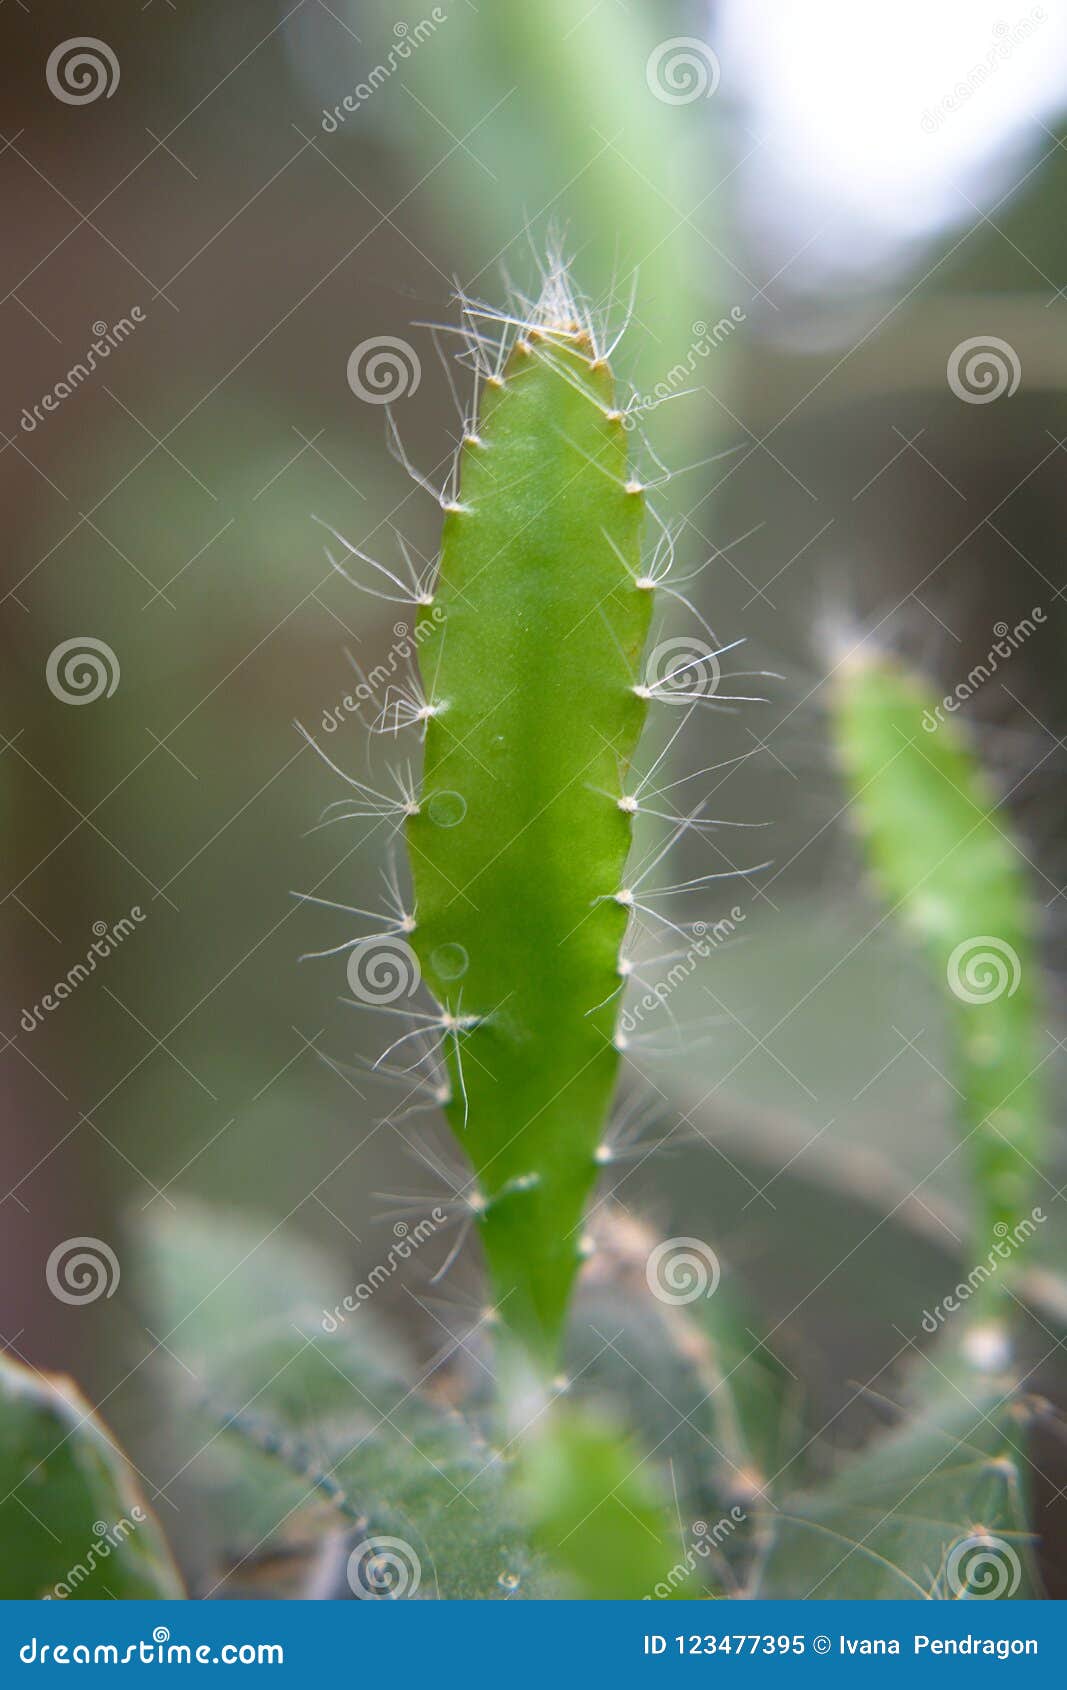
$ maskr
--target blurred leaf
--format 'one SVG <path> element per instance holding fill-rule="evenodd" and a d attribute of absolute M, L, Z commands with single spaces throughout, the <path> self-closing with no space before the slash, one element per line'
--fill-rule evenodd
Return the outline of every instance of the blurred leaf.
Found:
<path fill-rule="evenodd" d="M 5 1357 L 0 1359 L 0 1483 L 5 1500 L 0 1506 L 0 1532 L 6 1551 L 0 1559 L 0 1598 L 148 1599 L 182 1597 L 181 1583 L 157 1523 L 139 1491 L 125 1457 L 70 1381 L 37 1374 Z"/>
<path fill-rule="evenodd" d="M 1010 1384 L 952 1363 L 944 1371 L 927 1361 L 926 1399 L 906 1405 L 902 1425 L 846 1462 L 824 1490 L 783 1500 L 775 1537 L 756 1595 L 795 1599 L 951 1599 L 990 1596 L 1025 1598 L 1039 1595 L 1030 1552 L 1024 1486 L 1025 1412 Z"/>
<path fill-rule="evenodd" d="M 221 1215 L 195 1210 L 156 1223 L 146 1235 L 150 1268 L 169 1338 L 198 1374 L 194 1405 L 180 1417 L 182 1434 L 195 1440 L 186 1477 L 196 1491 L 205 1537 L 211 1547 L 208 1583 L 226 1594 L 275 1594 L 294 1561 L 334 1581 L 327 1595 L 369 1594 L 377 1576 L 392 1579 L 396 1595 L 452 1599 L 536 1594 L 537 1573 L 509 1496 L 508 1471 L 497 1450 L 455 1410 L 422 1394 L 362 1302 L 351 1296 L 352 1276 L 315 1257 L 314 1253 Z"/>

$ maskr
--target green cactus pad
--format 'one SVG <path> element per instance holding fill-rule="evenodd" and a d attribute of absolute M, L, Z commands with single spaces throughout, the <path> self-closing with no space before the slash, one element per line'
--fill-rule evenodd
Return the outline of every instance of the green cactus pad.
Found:
<path fill-rule="evenodd" d="M 582 1218 L 619 1064 L 614 1038 L 620 984 L 619 953 L 629 917 L 623 875 L 633 827 L 622 784 L 648 707 L 639 664 L 652 610 L 651 584 L 641 580 L 640 548 L 646 496 L 628 469 L 627 438 L 608 365 L 558 287 L 550 289 L 483 392 L 476 430 L 463 444 L 458 498 L 447 514 L 434 607 L 422 606 L 420 658 L 427 712 L 424 778 L 418 813 L 406 825 L 416 900 L 413 942 L 426 980 L 442 1007 L 442 1035 L 452 1076 L 448 1119 L 478 1174 L 481 1232 L 501 1318 L 528 1349 L 552 1361 L 580 1254 Z"/>
<path fill-rule="evenodd" d="M 1041 1059 L 1038 1048 L 1039 971 L 1033 943 L 1034 921 L 1023 856 L 1012 840 L 1010 825 L 958 722 L 940 709 L 929 688 L 888 656 L 863 652 L 852 654 L 837 672 L 833 707 L 834 730 L 853 795 L 851 807 L 876 881 L 893 917 L 911 930 L 927 952 L 950 1023 L 960 1126 L 974 1173 L 979 1219 L 974 1246 L 983 1255 L 1025 1218 L 1033 1199 L 1034 1167 L 1041 1164 Z"/>

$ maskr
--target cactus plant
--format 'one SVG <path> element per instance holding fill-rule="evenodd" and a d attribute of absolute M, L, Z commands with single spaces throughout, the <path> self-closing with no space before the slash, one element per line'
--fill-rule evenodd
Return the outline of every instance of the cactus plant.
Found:
<path fill-rule="evenodd" d="M 833 710 L 835 735 L 852 794 L 852 809 L 876 883 L 893 916 L 922 943 L 950 1026 L 960 1130 L 973 1173 L 976 1212 L 971 1246 L 980 1256 L 1019 1224 L 1032 1204 L 1041 1156 L 1041 1061 L 1038 1036 L 1038 969 L 1034 953 L 1033 916 L 1020 854 L 998 812 L 997 799 L 957 720 L 940 710 L 932 689 L 888 655 L 857 647 L 838 669 Z"/>
<path fill-rule="evenodd" d="M 478 369 L 481 402 L 462 439 L 448 495 L 437 579 L 418 583 L 419 682 L 386 700 L 379 725 L 417 727 L 426 740 L 422 785 L 404 809 L 414 894 L 398 925 L 412 943 L 435 1005 L 390 1050 L 427 1035 L 448 1068 L 446 1116 L 477 1177 L 471 1193 L 501 1322 L 539 1371 L 551 1373 L 560 1345 L 569 1294 L 581 1261 L 583 1211 L 600 1169 L 600 1149 L 619 1067 L 621 990 L 628 966 L 622 947 L 634 912 L 678 937 L 685 929 L 645 907 L 625 872 L 639 800 L 626 781 L 648 706 L 667 689 L 676 702 L 701 699 L 720 653 L 706 646 L 646 680 L 641 661 L 667 554 L 653 567 L 642 562 L 649 490 L 631 461 L 629 432 L 602 332 L 557 259 L 549 267 L 539 299 L 501 317 L 465 307 L 466 353 Z"/>
<path fill-rule="evenodd" d="M 478 1175 L 479 1225 L 502 1318 L 533 1352 L 553 1362 L 580 1253 L 583 1209 L 598 1172 L 596 1155 L 615 1085 L 620 950 L 628 919 L 624 872 L 633 827 L 624 783 L 647 707 L 640 666 L 654 596 L 642 579 L 640 542 L 647 497 L 628 466 L 627 439 L 610 366 L 556 275 L 536 308 L 487 377 L 477 424 L 462 443 L 458 496 L 446 516 L 434 605 L 441 608 L 419 652 L 428 693 L 423 785 L 417 813 L 406 822 L 414 889 L 414 942 L 426 981 L 440 1003 L 452 1084 L 447 1117 Z"/>
<path fill-rule="evenodd" d="M 439 1105 L 472 1170 L 456 1202 L 484 1244 L 492 1351 L 476 1333 L 447 1369 L 417 1373 L 362 1304 L 339 1298 L 346 1268 L 250 1227 L 192 1210 L 144 1228 L 149 1305 L 188 1375 L 172 1433 L 183 1454 L 175 1483 L 199 1529 L 193 1594 L 447 1598 L 1030 1595 L 1039 1588 L 1028 1550 L 1025 1439 L 1030 1416 L 1010 1349 L 972 1320 L 944 1334 L 904 1387 L 900 1424 L 822 1477 L 787 1386 L 788 1368 L 754 1344 L 736 1284 L 661 1285 L 653 1271 L 665 1247 L 634 1217 L 602 1203 L 590 1213 L 620 1061 L 631 922 L 693 947 L 694 933 L 665 900 L 721 876 L 657 885 L 665 851 L 700 815 L 671 815 L 630 771 L 649 707 L 665 696 L 694 707 L 720 691 L 717 645 L 649 664 L 643 655 L 671 543 L 644 562 L 649 484 L 631 461 L 628 421 L 603 328 L 553 260 L 539 299 L 496 314 L 463 302 L 464 351 L 479 388 L 447 492 L 439 569 L 413 581 L 420 673 L 386 694 L 375 726 L 423 735 L 422 781 L 400 780 L 397 801 L 351 776 L 355 813 L 402 822 L 413 884 L 380 932 L 345 943 L 359 957 L 386 942 L 430 991 L 430 1007 L 386 1005 L 401 1022 L 379 1063 L 404 1085 L 401 1107 Z M 980 1239 L 1020 1215 L 1030 1190 L 1022 1165 L 1037 1161 L 1034 978 L 1028 899 L 977 762 L 960 735 L 920 738 L 924 692 L 896 666 L 878 659 L 841 667 L 833 718 L 869 860 L 897 915 L 921 933 L 942 981 L 958 969 L 967 990 L 949 992 Z M 8 1414 L 8 1465 L 32 1460 L 75 1525 L 101 1487 L 128 1478 L 82 1421 L 52 1450 L 40 1432 L 52 1398 L 20 1385 Z M 975 980 L 960 946 L 993 934 L 1019 962 L 979 1029 L 968 1016 Z M 178 1592 L 153 1525 L 118 1595 Z M 635 818 L 646 810 L 667 832 L 638 867 L 628 867 Z M 56 1450 L 94 1455 L 58 1485 Z M 669 1463 L 682 1542 L 677 1543 L 665 1474 Z"/>

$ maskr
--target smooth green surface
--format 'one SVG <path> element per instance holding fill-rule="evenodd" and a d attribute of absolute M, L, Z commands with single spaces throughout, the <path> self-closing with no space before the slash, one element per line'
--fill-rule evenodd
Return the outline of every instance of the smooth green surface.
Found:
<path fill-rule="evenodd" d="M 1032 1564 L 1025 1497 L 1025 1410 L 1010 1380 L 990 1378 L 943 1359 L 939 1368 L 924 1360 L 924 1398 L 906 1403 L 900 1425 L 844 1464 L 821 1492 L 781 1499 L 773 1544 L 756 1595 L 797 1599 L 968 1599 L 996 1593 L 1001 1599 L 1039 1596 Z"/>
<path fill-rule="evenodd" d="M 121 1451 L 69 1381 L 45 1376 L 0 1357 L 0 1526 L 0 1598 L 101 1599 L 181 1598 L 181 1583 L 157 1523 Z"/>
<path fill-rule="evenodd" d="M 613 376 L 577 334 L 534 329 L 509 354 L 502 385 L 485 388 L 476 443 L 464 445 L 459 509 L 447 515 L 433 627 L 419 650 L 424 687 L 437 712 L 428 723 L 420 813 L 407 824 L 417 920 L 414 941 L 425 979 L 448 1014 L 479 1019 L 446 1040 L 452 1076 L 451 1126 L 475 1168 L 487 1208 L 479 1223 L 501 1318 L 527 1347 L 552 1363 L 580 1253 L 582 1214 L 598 1169 L 595 1158 L 619 1062 L 613 1043 L 619 951 L 628 915 L 613 897 L 622 887 L 632 821 L 616 804 L 647 706 L 634 692 L 651 612 L 651 591 L 637 587 L 644 494 L 627 486 L 627 435 L 614 409 Z"/>
<path fill-rule="evenodd" d="M 1011 825 L 954 715 L 937 716 L 938 700 L 930 690 L 886 655 L 853 654 L 838 670 L 834 694 L 834 729 L 852 791 L 851 813 L 891 919 L 904 923 L 925 947 L 952 1031 L 952 1082 L 966 1155 L 973 1170 L 978 1220 L 973 1246 L 982 1256 L 1030 1211 L 1034 1197 L 1034 1168 L 1041 1162 L 1041 1057 L 1038 1047 L 1039 974 L 1033 943 L 1034 920 L 1026 882 L 1026 861 L 1011 839 Z"/>
<path fill-rule="evenodd" d="M 585 1411 L 573 1411 L 559 1405 L 532 1428 L 523 1448 L 522 1473 L 537 1544 L 568 1581 L 569 1595 L 596 1600 L 676 1599 L 700 1594 L 696 1571 L 703 1557 L 680 1537 L 670 1517 L 668 1499 L 633 1445 L 606 1423 Z"/>

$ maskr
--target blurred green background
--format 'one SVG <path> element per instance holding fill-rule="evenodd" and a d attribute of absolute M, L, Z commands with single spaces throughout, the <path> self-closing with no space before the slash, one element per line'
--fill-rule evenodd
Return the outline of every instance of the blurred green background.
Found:
<path fill-rule="evenodd" d="M 443 1143 L 431 1116 L 382 1125 L 392 1093 L 352 1061 L 375 1058 L 393 1024 L 345 1007 L 345 959 L 296 960 L 350 936 L 344 915 L 293 901 L 292 890 L 367 908 L 382 902 L 389 831 L 357 821 L 308 832 L 342 788 L 293 728 L 300 721 L 338 763 L 363 778 L 389 761 L 353 713 L 323 732 L 354 680 L 346 649 L 365 670 L 386 657 L 405 612 L 349 588 L 327 565 L 313 514 L 384 557 L 397 529 L 428 559 L 441 513 L 387 451 L 384 411 L 349 387 L 349 355 L 377 335 L 405 339 L 422 373 L 394 413 L 411 459 L 439 482 L 460 423 L 427 323 L 455 322 L 454 287 L 501 305 L 506 281 L 536 291 L 538 255 L 559 238 L 586 290 L 632 320 L 618 360 L 634 391 L 692 390 L 646 415 L 650 445 L 680 473 L 658 496 L 677 526 L 682 589 L 723 640 L 746 638 L 738 668 L 780 671 L 766 703 L 695 715 L 675 753 L 677 775 L 716 764 L 709 814 L 769 827 L 685 842 L 688 873 L 774 857 L 773 869 L 693 908 L 713 922 L 740 904 L 738 934 L 672 1002 L 685 1047 L 663 1062 L 636 1053 L 632 1085 L 654 1097 L 670 1154 L 636 1158 L 615 1196 L 666 1229 L 710 1237 L 764 1312 L 766 1342 L 804 1357 L 804 1383 L 846 1443 L 876 1411 L 854 1384 L 877 1376 L 952 1277 L 966 1190 L 952 1144 L 937 1003 L 863 882 L 820 712 L 835 638 L 873 630 L 952 687 L 1036 604 L 1047 622 L 965 706 L 1027 856 L 1047 938 L 1049 1097 L 1062 1095 L 1064 617 L 1065 151 L 1056 113 L 1067 89 L 1027 84 L 1037 59 L 1064 62 L 1060 11 L 927 134 L 928 95 L 862 116 L 863 79 L 901 48 L 902 17 L 876 11 L 809 54 L 811 125 L 773 108 L 774 32 L 764 7 L 686 5 L 455 0 L 439 9 L 317 1 L 154 4 L 90 18 L 74 4 L 2 12 L 5 422 L 4 778 L 5 898 L 3 1338 L 19 1355 L 76 1374 L 161 1489 L 173 1475 L 147 1436 L 172 1358 L 140 1299 L 131 1221 L 205 1197 L 326 1245 L 358 1269 L 381 1258 L 383 1192 L 435 1190 L 418 1149 Z M 381 1295 L 424 1355 L 446 1348 L 479 1303 L 477 1261 L 465 1257 L 430 1295 L 424 1269 Z M 44 1266 L 56 1241 L 84 1234 L 111 1241 L 124 1267 L 115 1299 L 75 1309 L 48 1294 Z M 57 41 L 103 30 L 122 70 L 111 95 L 77 106 L 53 97 L 44 70 Z M 85 634 L 110 645 L 122 672 L 112 695 L 75 709 L 48 690 L 45 664 L 57 644 Z M 1017 391 L 989 405 L 962 402 L 945 377 L 954 347 L 989 334 L 1010 344 L 1022 369 Z M 108 325 L 139 307 L 144 323 L 31 431 L 19 422 Z M 135 905 L 147 918 L 69 999 L 27 1032 L 23 1014 Z M 1056 1118 L 1040 1251 L 1050 1272 L 1063 1270 L 1062 1135 Z M 707 86 L 653 84 L 657 49 L 679 37 Z M 850 200 L 830 162 L 864 158 L 873 134 L 882 169 Z M 1052 1390 L 1059 1327 L 1034 1334 L 1040 1381 Z M 947 147 L 986 102 L 990 123 L 983 147 Z M 357 110 L 323 121 L 380 66 L 390 67 Z M 936 178 L 943 197 L 912 224 L 900 209 Z M 953 88 L 978 56 L 959 18 Z M 1056 1491 L 1056 1445 L 1040 1454 L 1039 1502 Z"/>

